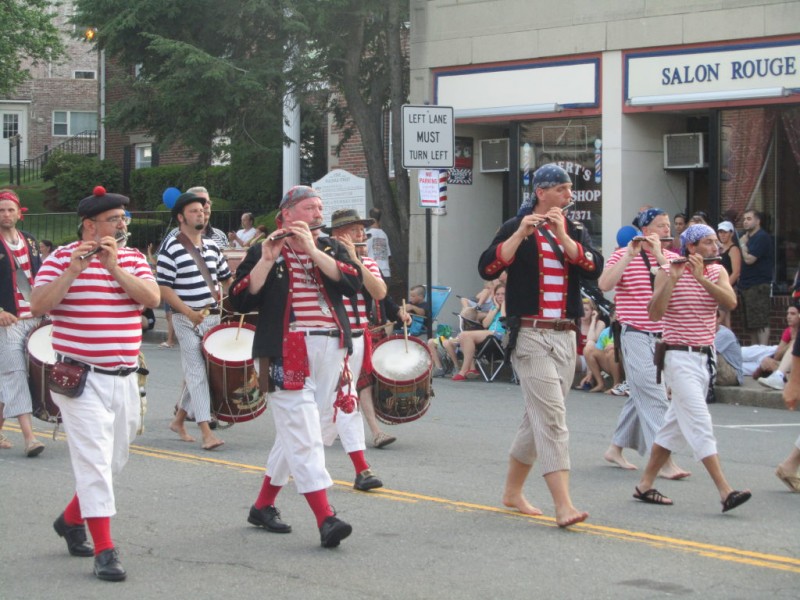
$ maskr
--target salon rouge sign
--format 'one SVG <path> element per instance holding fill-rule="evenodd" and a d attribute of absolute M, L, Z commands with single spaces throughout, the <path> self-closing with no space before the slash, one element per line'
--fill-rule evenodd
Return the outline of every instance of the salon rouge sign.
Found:
<path fill-rule="evenodd" d="M 781 87 L 792 90 L 800 87 L 800 41 L 767 44 L 735 45 L 700 49 L 626 53 L 626 99 L 642 96 L 659 96 Z"/>

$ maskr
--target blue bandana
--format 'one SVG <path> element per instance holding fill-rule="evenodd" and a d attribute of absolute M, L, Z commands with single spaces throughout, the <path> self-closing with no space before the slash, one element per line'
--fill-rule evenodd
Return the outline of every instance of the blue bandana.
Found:
<path fill-rule="evenodd" d="M 640 212 L 636 219 L 636 223 L 639 228 L 646 227 L 658 216 L 666 214 L 664 210 L 657 208 L 651 208 L 644 211 Z"/>
<path fill-rule="evenodd" d="M 686 228 L 680 237 L 681 241 L 681 254 L 686 256 L 686 248 L 688 244 L 694 244 L 704 238 L 712 235 L 716 235 L 714 229 L 707 225 L 703 224 L 695 224 Z"/>
<path fill-rule="evenodd" d="M 532 184 L 532 193 L 529 199 L 522 204 L 518 211 L 517 216 L 521 217 L 532 214 L 534 205 L 536 198 L 535 194 L 537 189 L 548 189 L 566 183 L 571 183 L 571 179 L 565 170 L 553 162 L 542 166 L 534 172 Z"/>

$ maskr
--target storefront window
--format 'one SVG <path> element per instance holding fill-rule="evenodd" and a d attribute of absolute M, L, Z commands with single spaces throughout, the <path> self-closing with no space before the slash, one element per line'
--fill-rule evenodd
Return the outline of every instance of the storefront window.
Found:
<path fill-rule="evenodd" d="M 722 217 L 733 222 L 741 234 L 743 212 L 752 209 L 760 211 L 766 216 L 762 226 L 774 238 L 776 254 L 775 294 L 786 293 L 800 264 L 800 253 L 797 242 L 800 229 L 800 211 L 796 211 L 798 190 L 800 186 L 800 108 L 765 108 L 721 110 L 720 133 L 720 184 L 721 196 L 720 213 Z"/>
<path fill-rule="evenodd" d="M 528 199 L 532 191 L 532 177 L 536 169 L 544 164 L 555 162 L 564 168 L 572 178 L 575 204 L 569 214 L 570 218 L 582 221 L 590 233 L 595 247 L 601 247 L 602 217 L 602 147 L 600 118 L 538 121 L 527 122 L 520 125 L 520 176 L 521 203 Z"/>

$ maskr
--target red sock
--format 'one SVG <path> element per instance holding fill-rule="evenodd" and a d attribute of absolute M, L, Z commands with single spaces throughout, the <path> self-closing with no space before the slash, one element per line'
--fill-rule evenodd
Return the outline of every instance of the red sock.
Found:
<path fill-rule="evenodd" d="M 98 517 L 92 518 L 90 517 L 85 519 L 95 547 L 95 556 L 106 550 L 115 547 L 111 538 L 110 523 L 110 517 Z"/>
<path fill-rule="evenodd" d="M 355 469 L 357 475 L 364 471 L 364 470 L 369 469 L 369 465 L 366 460 L 363 449 L 349 453 L 349 457 L 350 457 Z"/>
<path fill-rule="evenodd" d="M 255 502 L 255 507 L 259 510 L 268 506 L 273 506 L 275 502 L 276 498 L 282 487 L 272 485 L 270 476 L 265 476 L 260 492 L 256 501 Z"/>
<path fill-rule="evenodd" d="M 76 493 L 67 506 L 64 511 L 64 520 L 67 525 L 81 525 L 85 522 L 81 515 L 79 499 Z"/>
<path fill-rule="evenodd" d="M 328 502 L 327 493 L 325 489 L 306 493 L 304 495 L 317 520 L 318 527 L 321 527 L 326 518 L 334 515 L 334 513 Z"/>

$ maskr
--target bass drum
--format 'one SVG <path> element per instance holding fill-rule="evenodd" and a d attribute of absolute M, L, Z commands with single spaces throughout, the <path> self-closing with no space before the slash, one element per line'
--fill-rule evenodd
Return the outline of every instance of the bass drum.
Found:
<path fill-rule="evenodd" d="M 372 356 L 372 364 L 376 382 L 376 387 L 373 399 L 376 416 L 381 422 L 388 424 L 399 424 L 417 420 L 425 414 L 430 407 L 432 359 L 429 349 L 423 341 L 415 337 L 408 337 L 407 343 L 403 335 L 392 335 L 375 345 Z"/>
<path fill-rule="evenodd" d="M 255 333 L 255 326 L 245 323 L 240 327 L 238 323 L 225 323 L 217 326 L 208 331 L 203 339 L 202 349 L 205 356 L 211 397 L 211 411 L 218 420 L 229 423 L 244 422 L 258 417 L 267 407 L 266 395 L 259 392 L 258 379 L 252 357 L 252 350 Z"/>
<path fill-rule="evenodd" d="M 40 420 L 51 423 L 61 423 L 60 410 L 53 401 L 49 390 L 48 377 L 56 358 L 51 339 L 53 326 L 49 323 L 43 323 L 30 332 L 26 342 L 29 382 L 29 386 L 32 399 L 32 414 Z"/>

